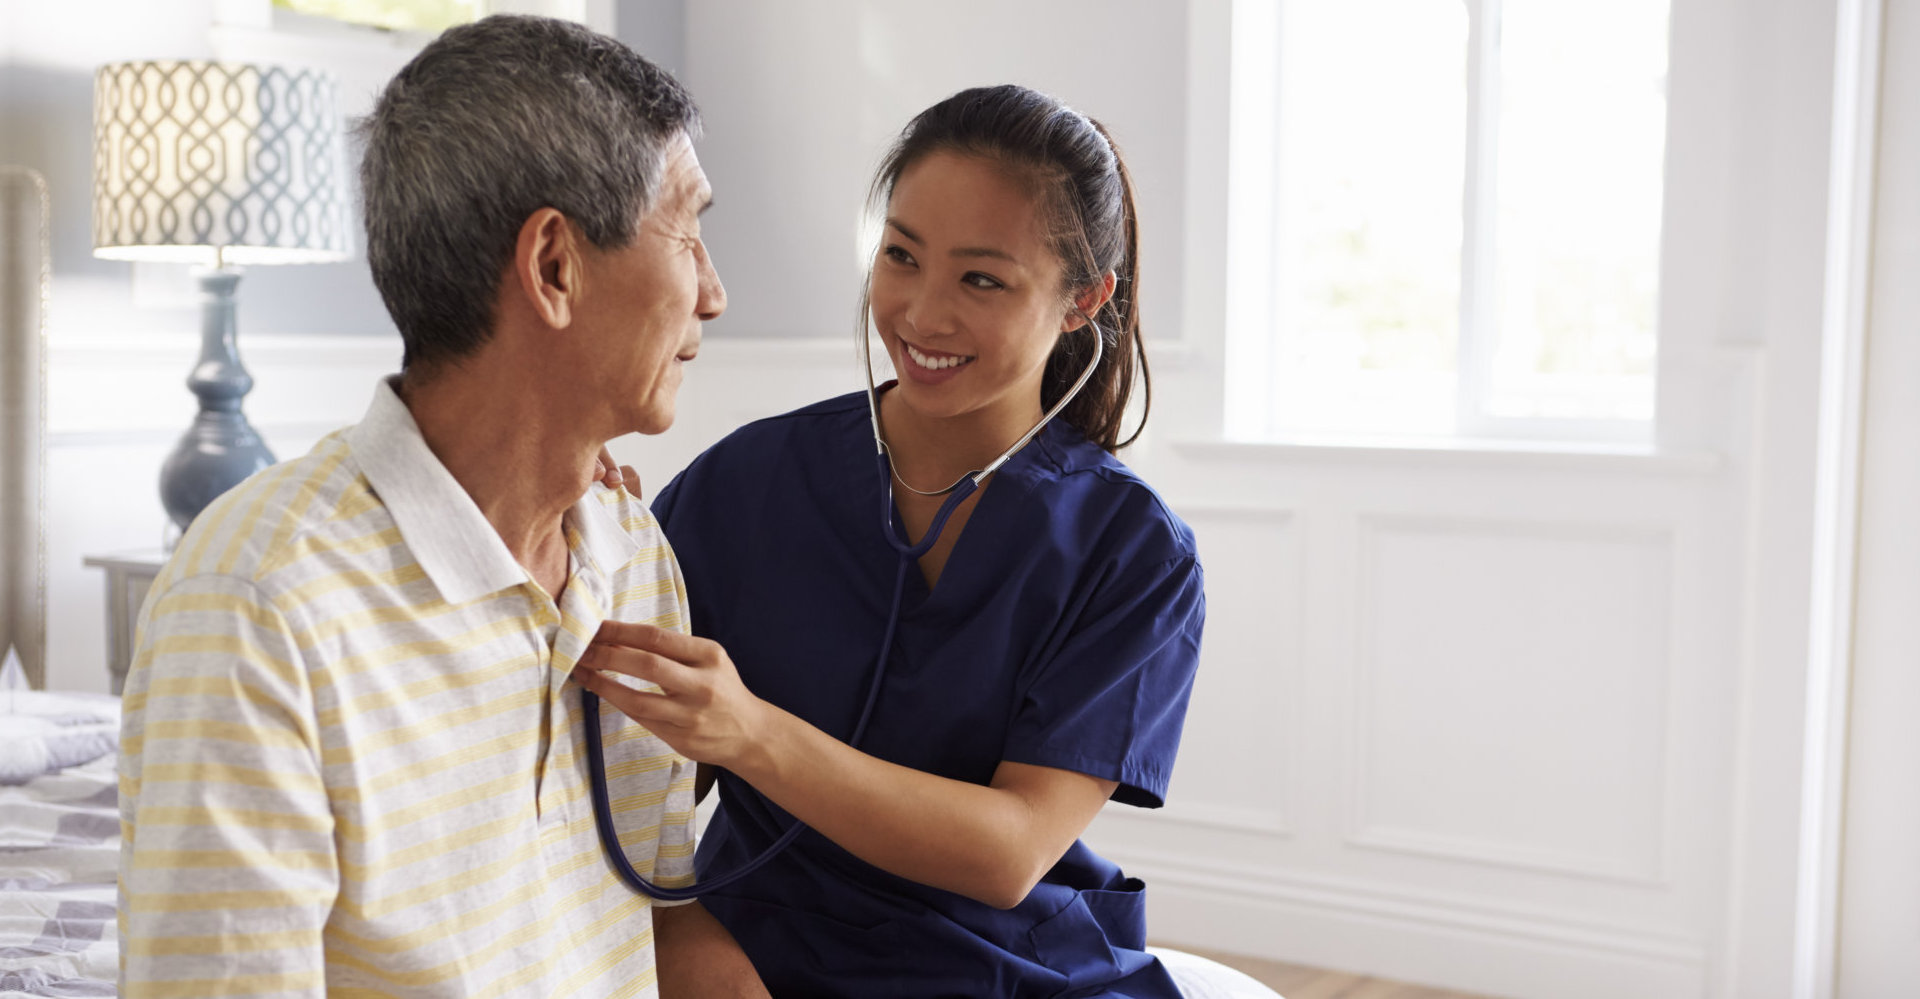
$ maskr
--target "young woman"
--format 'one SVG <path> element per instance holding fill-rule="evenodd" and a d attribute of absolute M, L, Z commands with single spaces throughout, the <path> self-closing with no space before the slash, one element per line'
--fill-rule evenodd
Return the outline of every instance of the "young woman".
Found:
<path fill-rule="evenodd" d="M 863 310 L 900 380 L 743 427 L 699 458 L 654 501 L 695 603 L 696 638 L 610 624 L 582 662 L 579 681 L 692 758 L 720 769 L 721 801 L 698 853 L 703 883 L 744 868 L 802 823 L 807 827 L 759 868 L 700 897 L 743 947 L 775 996 L 1179 996 L 1165 969 L 1144 950 L 1143 887 L 1077 839 L 1108 799 L 1157 808 L 1166 792 L 1198 657 L 1204 610 L 1203 582 L 1190 529 L 1120 460 L 1123 414 L 1136 378 L 1146 381 L 1137 307 L 1137 226 L 1127 170 L 1102 126 L 1042 94 L 1009 85 L 959 93 L 912 120 L 883 164 L 873 190 L 886 215 Z M 599 673 L 604 669 L 659 683 L 663 693 L 639 693 Z"/>

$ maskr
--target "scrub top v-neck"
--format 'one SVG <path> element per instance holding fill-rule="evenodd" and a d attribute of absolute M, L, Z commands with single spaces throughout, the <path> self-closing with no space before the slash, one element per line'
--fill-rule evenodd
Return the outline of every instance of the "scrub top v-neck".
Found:
<path fill-rule="evenodd" d="M 909 570 L 898 631 L 862 752 L 944 777 L 988 784 L 1001 761 L 1062 768 L 1118 782 L 1114 800 L 1150 808 L 1163 803 L 1197 662 L 1204 611 L 1203 580 L 1190 531 L 1134 472 L 1057 420 L 995 474 L 960 533 L 936 586 Z M 874 668 L 900 562 L 880 523 L 883 467 L 875 454 L 865 395 L 856 393 L 743 427 L 700 457 L 652 503 L 686 578 L 696 633 L 721 643 L 751 691 L 840 739 L 850 735 Z M 1019 906 L 1005 910 L 881 872 L 809 829 L 766 867 L 702 901 L 740 942 L 775 996 L 1118 996 L 1175 999 L 1179 994 L 1159 963 L 1144 953 L 1144 887 L 1078 841 Z M 722 772 L 720 806 L 700 845 L 697 865 L 702 877 L 739 868 L 787 830 L 794 819 L 743 782 Z"/>

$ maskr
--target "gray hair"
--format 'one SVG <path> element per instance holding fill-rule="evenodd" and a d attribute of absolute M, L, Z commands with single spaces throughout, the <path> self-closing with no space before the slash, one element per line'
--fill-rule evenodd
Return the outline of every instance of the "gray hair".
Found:
<path fill-rule="evenodd" d="M 500 278 L 514 252 L 520 228 L 532 213 L 550 206 L 570 220 L 594 246 L 610 249 L 629 245 L 658 191 L 668 149 L 676 136 L 698 137 L 699 114 L 689 94 L 672 76 L 619 42 L 568 21 L 499 14 L 444 32 L 396 75 L 355 130 L 365 150 L 360 172 L 368 259 L 373 278 L 405 343 L 404 367 L 432 369 L 477 351 L 491 335 Z"/>

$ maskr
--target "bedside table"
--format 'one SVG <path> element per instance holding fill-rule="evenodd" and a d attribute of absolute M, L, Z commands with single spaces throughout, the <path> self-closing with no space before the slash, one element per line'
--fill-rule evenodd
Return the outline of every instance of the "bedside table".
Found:
<path fill-rule="evenodd" d="M 155 578 L 168 557 L 167 553 L 156 550 L 84 557 L 83 565 L 106 570 L 107 666 L 111 679 L 111 693 L 120 696 L 131 662 L 134 634 L 139 611 Z"/>

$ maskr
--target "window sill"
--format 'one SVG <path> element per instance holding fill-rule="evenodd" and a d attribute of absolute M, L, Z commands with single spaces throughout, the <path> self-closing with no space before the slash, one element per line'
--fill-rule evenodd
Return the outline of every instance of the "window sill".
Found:
<path fill-rule="evenodd" d="M 1719 452 L 1660 450 L 1651 445 L 1565 442 L 1478 438 L 1328 437 L 1262 442 L 1187 439 L 1168 442 L 1182 457 L 1208 463 L 1393 465 L 1441 468 L 1500 468 L 1586 472 L 1620 472 L 1680 476 L 1708 476 L 1725 468 L 1726 460 Z"/>

